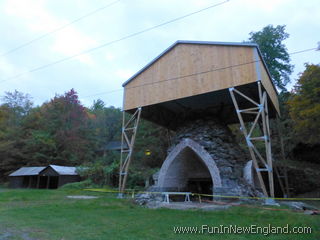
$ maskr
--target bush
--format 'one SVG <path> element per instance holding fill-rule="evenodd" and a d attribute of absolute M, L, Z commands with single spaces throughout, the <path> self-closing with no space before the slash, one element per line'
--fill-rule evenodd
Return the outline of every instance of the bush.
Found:
<path fill-rule="evenodd" d="M 70 183 L 66 184 L 61 187 L 61 189 L 79 189 L 90 188 L 94 188 L 98 187 L 97 185 L 93 184 L 91 180 L 90 179 L 86 179 L 86 180 L 80 182 Z"/>

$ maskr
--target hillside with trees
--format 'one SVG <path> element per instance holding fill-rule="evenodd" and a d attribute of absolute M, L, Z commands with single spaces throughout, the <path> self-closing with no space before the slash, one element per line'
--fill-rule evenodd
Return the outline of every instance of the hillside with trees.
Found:
<path fill-rule="evenodd" d="M 40 106 L 33 106 L 31 96 L 17 91 L 13 92 L 6 92 L 2 99 L 2 103 L 0 107 L 0 175 L 2 181 L 6 181 L 8 174 L 22 166 L 39 166 L 53 164 L 71 166 L 84 166 L 83 174 L 97 184 L 103 184 L 116 185 L 118 173 L 119 152 L 109 151 L 102 155 L 108 142 L 113 141 L 120 141 L 121 132 L 122 114 L 121 110 L 112 106 L 106 107 L 104 101 L 97 99 L 90 108 L 84 107 L 79 100 L 76 91 L 72 89 L 64 94 L 55 96 Z M 144 180 L 160 166 L 164 158 L 166 146 L 165 141 L 167 132 L 161 128 L 143 120 L 140 126 L 135 157 L 140 160 L 134 162 L 132 169 L 131 186 L 144 185 Z M 148 156 L 143 152 L 147 149 L 152 153 Z"/>

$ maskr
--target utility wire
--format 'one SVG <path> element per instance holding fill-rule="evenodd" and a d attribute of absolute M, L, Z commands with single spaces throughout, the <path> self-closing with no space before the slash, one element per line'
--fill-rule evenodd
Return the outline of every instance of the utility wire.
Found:
<path fill-rule="evenodd" d="M 127 89 L 131 89 L 159 83 L 175 80 L 181 79 L 194 76 L 208 73 L 216 71 L 224 70 L 229 68 L 238 67 L 250 64 L 254 64 L 255 63 L 263 61 L 261 60 L 256 60 L 248 62 L 233 65 L 224 67 L 217 68 L 210 70 L 194 73 L 192 74 L 175 77 L 161 80 L 156 82 L 148 83 L 135 86 L 126 88 Z M 116 92 L 122 91 L 123 89 L 122 87 L 121 89 L 117 89 L 105 92 L 101 92 L 99 93 L 86 96 L 82 97 L 85 98 L 101 95 L 104 95 Z M 310 48 L 312 49 L 307 49 L 290 53 L 287 55 L 292 55 L 310 51 L 318 49 L 316 48 Z"/>
<path fill-rule="evenodd" d="M 124 40 L 134 37 L 141 34 L 152 30 L 163 26 L 183 19 L 218 6 L 225 4 L 231 0 L 225 0 L 225 1 L 215 4 L 187 14 L 173 19 L 162 23 L 142 30 L 125 36 L 115 40 L 105 43 L 93 48 L 88 49 L 79 53 L 69 56 L 53 62 L 46 64 L 40 66 L 32 69 L 26 72 L 15 75 L 0 82 L 1 83 L 5 82 L 6 81 L 18 78 L 29 73 L 33 73 L 52 66 L 69 60 L 82 55 L 90 53 L 94 51 Z"/>
<path fill-rule="evenodd" d="M 315 50 L 317 50 L 317 48 L 309 48 L 311 49 L 307 49 L 303 50 L 290 53 L 289 54 L 289 55 L 293 55 L 296 54 L 310 51 Z"/>
<path fill-rule="evenodd" d="M 117 0 L 115 1 L 110 3 L 106 5 L 96 9 L 78 18 L 77 18 L 70 22 L 55 29 L 37 37 L 18 46 L 9 50 L 8 51 L 1 54 L 0 53 L 0 57 L 5 56 L 18 50 L 30 45 L 35 42 L 45 38 L 48 36 L 53 34 L 69 26 L 86 18 L 111 6 L 121 1 L 122 0 Z"/>
<path fill-rule="evenodd" d="M 81 98 L 86 98 L 100 95 L 104 95 L 113 93 L 118 92 L 123 90 L 122 87 L 121 89 L 117 89 L 104 92 L 96 93 L 97 94 L 88 95 Z"/>

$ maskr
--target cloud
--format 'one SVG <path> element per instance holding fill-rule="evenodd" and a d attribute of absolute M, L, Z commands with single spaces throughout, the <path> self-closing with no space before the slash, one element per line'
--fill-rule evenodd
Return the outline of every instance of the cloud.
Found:
<path fill-rule="evenodd" d="M 51 48 L 52 51 L 57 53 L 61 53 L 62 55 L 71 56 L 80 52 L 82 52 L 96 45 L 97 45 L 96 41 L 90 37 L 85 35 L 74 28 L 73 27 L 69 27 L 65 29 L 56 33 L 54 38 L 55 40 Z M 93 63 L 93 59 L 88 55 L 82 55 L 75 58 L 84 63 L 92 65 Z"/>
<path fill-rule="evenodd" d="M 24 92 L 28 92 L 37 99 L 49 99 L 56 93 L 62 93 L 72 88 L 76 89 L 80 96 L 93 95 L 100 92 L 121 88 L 121 84 L 153 59 L 174 42 L 179 39 L 185 40 L 222 41 L 241 41 L 247 39 L 250 31 L 258 31 L 268 24 L 279 25 L 286 24 L 290 37 L 286 42 L 289 52 L 314 47 L 319 40 L 319 21 L 320 17 L 318 0 L 303 1 L 295 0 L 230 0 L 228 3 L 149 31 L 129 39 L 112 44 L 86 55 L 79 56 L 73 61 L 67 61 L 46 69 L 28 74 L 20 78 L 5 82 L 0 89 L 9 90 L 17 89 Z M 9 55 L 4 59 L 0 59 L 0 78 L 10 77 L 33 68 L 73 55 L 104 43 L 119 39 L 124 36 L 204 8 L 211 5 L 223 2 L 225 0 L 167 0 L 157 1 L 137 0 L 133 1 L 125 0 L 115 5 L 49 36 Z M 15 46 L 51 31 L 103 5 L 99 0 L 88 1 L 82 0 L 54 1 L 46 0 L 2 0 L 0 4 L 0 28 L 4 31 L 1 40 L 1 53 L 9 50 Z M 319 51 L 313 54 L 309 52 L 291 57 L 297 73 L 303 71 L 303 62 L 318 62 Z M 111 104 L 120 106 L 122 102 L 121 94 L 113 93 L 86 98 L 86 104 L 99 97 Z M 291 78 L 296 78 L 296 73 Z"/>
<path fill-rule="evenodd" d="M 121 79 L 121 81 L 124 81 L 130 78 L 134 73 L 134 71 L 133 70 L 125 69 L 120 69 L 115 71 L 115 75 Z"/>
<path fill-rule="evenodd" d="M 16 69 L 14 65 L 10 63 L 9 62 L 5 57 L 0 57 L 0 73 L 1 77 L 0 81 L 4 81 L 1 79 L 4 79 L 10 77 L 16 73 Z"/>
<path fill-rule="evenodd" d="M 115 56 L 112 54 L 108 52 L 105 54 L 105 58 L 107 61 L 111 61 L 115 59 Z"/>
<path fill-rule="evenodd" d="M 45 4 L 46 2 L 42 0 L 7 0 L 5 7 L 5 12 L 9 15 L 18 18 L 28 31 L 34 32 L 35 38 L 42 35 L 55 30 L 67 24 L 73 19 L 67 20 L 59 18 L 50 13 Z M 52 40 L 48 48 L 53 56 L 56 53 L 66 56 L 71 56 L 97 45 L 97 41 L 79 30 L 73 25 L 71 25 L 59 31 L 58 31 L 49 36 Z M 80 62 L 91 65 L 93 64 L 93 59 L 87 55 L 82 55 L 75 58 Z M 42 45 L 41 41 L 40 41 L 33 44 Z"/>
<path fill-rule="evenodd" d="M 41 0 L 22 0 L 24 1 L 16 0 L 6 0 L 5 10 L 6 14 L 12 16 L 24 21 L 20 22 L 25 25 L 30 31 L 37 32 L 42 32 L 44 33 L 52 30 L 67 22 L 62 21 L 55 18 L 49 13 L 45 7 L 45 1 Z"/>

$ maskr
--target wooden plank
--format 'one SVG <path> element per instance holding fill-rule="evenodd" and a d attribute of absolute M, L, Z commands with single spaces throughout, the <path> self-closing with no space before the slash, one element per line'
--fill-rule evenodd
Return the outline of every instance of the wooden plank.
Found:
<path fill-rule="evenodd" d="M 38 174 L 37 176 L 37 183 L 36 187 L 38 190 L 40 181 L 40 176 Z"/>
<path fill-rule="evenodd" d="M 268 195 L 264 182 L 263 178 L 259 170 L 258 172 L 257 170 L 259 167 L 255 154 L 251 146 L 248 145 L 249 152 L 253 162 L 253 164 L 257 174 L 261 189 L 262 189 L 264 195 L 267 196 L 269 196 Z M 248 136 L 247 130 L 243 120 L 240 112 L 239 111 L 239 107 L 236 99 L 234 95 L 233 90 L 230 89 L 230 95 L 232 99 L 234 106 L 236 110 L 237 115 L 245 138 L 249 137 Z"/>
<path fill-rule="evenodd" d="M 269 77 L 265 68 L 262 62 L 260 62 L 259 65 L 261 73 L 261 81 L 264 88 L 268 94 L 274 107 L 275 107 L 279 115 L 280 115 L 280 110 L 279 106 L 278 95 L 271 81 L 272 81 Z"/>
<path fill-rule="evenodd" d="M 265 140 L 266 154 L 267 161 L 269 169 L 271 169 L 271 171 L 268 171 L 269 187 L 270 196 L 273 198 L 275 197 L 274 194 L 274 185 L 273 170 L 271 144 L 271 140 L 270 131 L 268 107 L 266 94 L 264 91 L 263 97 L 265 98 L 260 101 L 264 103 L 264 109 L 262 112 L 262 117 L 264 132 L 264 136 L 265 134 L 268 138 L 269 139 Z"/>
<path fill-rule="evenodd" d="M 135 113 L 129 121 L 133 123 L 134 127 L 129 131 L 132 131 L 132 134 L 130 138 L 130 142 L 125 132 L 125 128 L 123 127 L 129 125 L 129 123 L 125 124 L 125 114 L 123 111 L 123 122 L 122 139 L 121 152 L 120 161 L 119 182 L 119 192 L 120 196 L 124 193 L 129 167 L 132 159 L 132 155 L 134 147 L 135 139 L 140 118 L 141 112 L 141 108 L 138 108 Z M 125 138 L 129 148 L 129 151 L 123 162 L 124 157 L 123 153 L 123 142 Z"/>
<path fill-rule="evenodd" d="M 181 98 L 229 88 L 230 87 L 251 83 L 256 81 L 256 75 L 252 47 L 240 46 L 224 46 L 179 44 L 174 48 L 165 54 L 152 65 L 133 80 L 125 86 L 124 110 L 128 110 Z"/>

